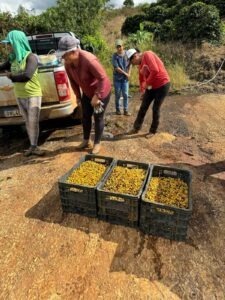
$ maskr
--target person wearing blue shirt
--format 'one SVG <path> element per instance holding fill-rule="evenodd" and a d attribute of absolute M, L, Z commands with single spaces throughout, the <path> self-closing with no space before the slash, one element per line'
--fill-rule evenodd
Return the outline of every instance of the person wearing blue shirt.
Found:
<path fill-rule="evenodd" d="M 131 115 L 128 110 L 128 92 L 129 84 L 130 70 L 128 66 L 128 63 L 126 55 L 124 49 L 122 40 L 118 39 L 115 42 L 116 49 L 117 51 L 113 54 L 112 59 L 112 63 L 114 68 L 113 75 L 113 81 L 115 93 L 115 102 L 116 112 L 117 116 L 122 114 L 120 107 L 121 109 L 120 100 L 121 94 L 122 92 L 123 102 L 123 106 L 124 114 L 125 116 L 129 116 Z"/>

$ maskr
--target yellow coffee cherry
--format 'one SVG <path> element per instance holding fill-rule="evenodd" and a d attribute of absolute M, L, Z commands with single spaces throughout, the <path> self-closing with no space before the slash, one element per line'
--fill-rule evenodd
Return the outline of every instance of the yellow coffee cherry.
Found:
<path fill-rule="evenodd" d="M 117 193 L 124 194 L 134 195 L 134 196 L 138 194 L 142 185 L 147 171 L 139 168 L 130 168 L 119 166 L 115 166 L 110 176 L 107 180 L 104 186 L 104 190 Z"/>
<path fill-rule="evenodd" d="M 82 163 L 81 164 L 78 168 L 73 171 L 71 175 L 67 178 L 67 183 L 69 183 L 86 186 L 93 187 L 99 182 L 106 170 L 107 166 L 103 164 L 94 162 L 94 161 L 89 160 Z"/>
<path fill-rule="evenodd" d="M 178 207 L 179 208 L 188 208 L 188 185 L 182 180 L 178 178 L 164 177 L 153 177 L 150 181 L 147 191 L 146 196 L 146 200 L 148 200 L 152 202 L 156 202 L 169 205 Z"/>

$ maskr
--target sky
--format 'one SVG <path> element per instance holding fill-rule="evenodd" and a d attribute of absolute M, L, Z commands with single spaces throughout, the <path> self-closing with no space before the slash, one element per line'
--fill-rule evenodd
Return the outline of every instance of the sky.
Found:
<path fill-rule="evenodd" d="M 57 0 L 44 0 L 46 1 L 34 0 L 10 0 L 4 1 L 6 0 L 1 0 L 0 5 L 0 12 L 7 11 L 14 13 L 17 11 L 19 5 L 24 5 L 22 6 L 29 10 L 35 9 L 35 13 L 39 13 L 47 8 L 55 5 L 56 1 Z M 124 1 L 125 0 L 111 0 L 110 3 L 112 4 L 116 7 L 121 7 Z M 134 4 L 137 5 L 141 3 L 147 3 L 156 2 L 153 0 L 134 0 Z"/>

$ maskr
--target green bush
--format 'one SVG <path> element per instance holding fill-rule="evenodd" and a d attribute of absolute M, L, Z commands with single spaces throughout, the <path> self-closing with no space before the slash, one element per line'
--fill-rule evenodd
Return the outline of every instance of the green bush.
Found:
<path fill-rule="evenodd" d="M 181 40 L 185 42 L 191 41 L 202 42 L 203 40 L 210 41 L 219 41 L 221 36 L 221 23 L 218 9 L 214 6 L 205 4 L 201 2 L 198 2 L 186 7 L 182 8 L 178 16 L 175 18 L 176 38 Z"/>
<path fill-rule="evenodd" d="M 146 16 L 144 15 L 135 15 L 133 16 L 127 17 L 125 21 L 122 26 L 121 30 L 122 34 L 127 35 L 131 33 L 135 33 L 138 29 L 139 31 L 140 25 L 141 23 L 146 20 Z"/>
<path fill-rule="evenodd" d="M 152 7 L 150 6 L 146 11 L 147 20 L 158 23 L 162 23 L 167 19 L 169 18 L 170 12 L 170 8 L 169 8 L 165 6 L 158 6 L 160 5 Z"/>
<path fill-rule="evenodd" d="M 181 3 L 183 6 L 189 6 L 199 1 L 197 0 L 182 0 Z M 203 1 L 205 0 L 201 1 L 201 2 L 205 2 Z"/>
<path fill-rule="evenodd" d="M 180 1 L 178 0 L 158 0 L 157 3 L 159 5 L 166 5 L 167 7 L 171 7 L 176 5 L 179 4 Z"/>
<path fill-rule="evenodd" d="M 225 1 L 223 0 L 206 0 L 204 1 L 207 5 L 208 4 L 216 6 L 220 13 L 220 16 L 223 16 L 224 18 L 225 14 Z"/>
<path fill-rule="evenodd" d="M 88 35 L 84 35 L 86 36 L 82 37 L 82 45 L 84 48 L 85 49 L 90 51 L 94 53 L 98 53 L 106 48 L 106 43 L 103 39 L 99 34 L 94 35 L 96 36 Z"/>
<path fill-rule="evenodd" d="M 153 33 L 157 36 L 159 31 L 160 31 L 161 27 L 162 26 L 158 23 L 157 23 L 150 21 L 145 21 L 141 23 L 143 26 L 143 30 Z"/>
<path fill-rule="evenodd" d="M 176 31 L 174 23 L 172 20 L 166 20 L 162 25 L 158 33 L 158 38 L 162 41 L 169 41 L 174 40 L 176 35 Z"/>
<path fill-rule="evenodd" d="M 126 41 L 126 47 L 129 48 L 139 48 L 142 44 L 146 43 L 149 44 L 149 48 L 153 41 L 153 35 L 151 32 L 145 31 L 143 30 L 143 26 L 141 23 L 140 27 L 140 31 L 139 29 L 136 33 L 132 34 L 130 34 Z"/>

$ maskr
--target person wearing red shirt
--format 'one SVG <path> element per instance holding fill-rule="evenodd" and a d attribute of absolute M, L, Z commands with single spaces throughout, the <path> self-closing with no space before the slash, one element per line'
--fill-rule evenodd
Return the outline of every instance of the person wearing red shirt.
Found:
<path fill-rule="evenodd" d="M 151 136 L 156 133 L 159 125 L 160 112 L 160 108 L 163 102 L 169 91 L 170 83 L 170 79 L 167 71 L 163 63 L 159 57 L 155 53 L 151 51 L 146 51 L 142 53 L 139 52 L 135 49 L 130 49 L 126 52 L 129 64 L 135 65 L 139 65 L 139 74 L 140 90 L 142 94 L 141 97 L 142 102 L 132 130 L 128 133 L 133 134 L 137 133 L 141 128 L 147 111 L 151 103 L 153 102 L 153 115 L 152 122 L 150 127 L 149 132 L 146 136 L 147 138 Z"/>
<path fill-rule="evenodd" d="M 111 83 L 103 67 L 95 56 L 91 53 L 80 49 L 80 41 L 74 37 L 70 36 L 65 36 L 60 39 L 58 46 L 57 56 L 64 58 L 65 68 L 71 83 L 71 85 L 77 97 L 78 102 L 81 102 L 82 109 L 83 141 L 76 149 L 83 149 L 92 147 L 90 136 L 92 124 L 92 117 L 94 114 L 95 128 L 94 146 L 92 150 L 92 154 L 98 154 L 101 148 L 100 144 L 104 128 L 104 113 L 110 99 L 111 91 Z"/>

